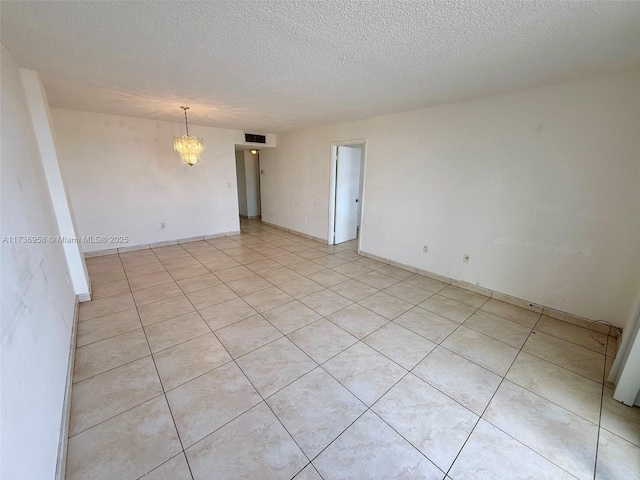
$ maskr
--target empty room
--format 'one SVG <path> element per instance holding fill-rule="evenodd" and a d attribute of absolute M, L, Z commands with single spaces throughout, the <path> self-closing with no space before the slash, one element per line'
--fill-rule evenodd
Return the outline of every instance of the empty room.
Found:
<path fill-rule="evenodd" d="M 203 1 L 0 1 L 1 87 L 1 277 L 0 478 L 8 480 L 309 480 L 640 479 L 640 1 L 221 0 Z"/>

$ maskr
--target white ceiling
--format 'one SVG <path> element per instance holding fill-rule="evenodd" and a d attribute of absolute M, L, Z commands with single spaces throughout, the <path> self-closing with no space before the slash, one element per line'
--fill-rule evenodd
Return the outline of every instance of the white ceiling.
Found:
<path fill-rule="evenodd" d="M 264 132 L 280 132 L 401 111 L 600 74 L 617 69 L 640 68 L 640 2 L 524 1 L 427 1 L 267 0 L 263 1 L 220 0 L 208 2 L 117 2 L 1 1 L 1 40 L 22 67 L 40 71 L 52 106 L 181 122 L 180 104 L 189 104 L 191 123 Z"/>

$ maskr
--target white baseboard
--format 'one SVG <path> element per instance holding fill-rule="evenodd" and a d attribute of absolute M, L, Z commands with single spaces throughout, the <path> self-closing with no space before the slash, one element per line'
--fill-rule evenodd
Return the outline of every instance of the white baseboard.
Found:
<path fill-rule="evenodd" d="M 319 242 L 325 245 L 329 244 L 327 240 L 328 239 L 313 236 L 308 234 L 274 224 L 267 222 L 263 220 L 261 223 L 268 226 L 287 232 L 295 234 L 301 236 L 305 238 Z"/>
<path fill-rule="evenodd" d="M 130 246 L 111 249 L 99 250 L 84 253 L 85 258 L 115 254 L 120 253 L 124 253 L 141 250 L 185 243 L 204 240 L 221 237 L 237 235 L 241 233 L 239 230 L 237 231 L 232 231 L 193 237 L 189 237 L 146 244 L 141 244 Z"/>
<path fill-rule="evenodd" d="M 76 297 L 72 327 L 72 332 L 70 344 L 69 359 L 64 398 L 59 440 L 58 454 L 55 479 L 58 480 L 64 480 L 66 475 L 66 466 L 68 443 L 70 414 L 71 404 L 71 399 L 76 348 L 77 329 L 79 314 L 79 299 Z"/>
<path fill-rule="evenodd" d="M 561 311 L 523 299 L 515 297 L 483 287 L 459 280 L 447 277 L 411 266 L 402 264 L 370 253 L 359 250 L 357 254 L 425 276 L 477 293 L 547 316 L 602 333 L 607 334 L 617 334 L 621 329 L 596 322 L 592 320 Z"/>

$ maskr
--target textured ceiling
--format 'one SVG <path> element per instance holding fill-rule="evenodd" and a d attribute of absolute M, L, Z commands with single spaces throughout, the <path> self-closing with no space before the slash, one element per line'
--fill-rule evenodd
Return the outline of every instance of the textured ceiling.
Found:
<path fill-rule="evenodd" d="M 640 68 L 640 2 L 482 1 L 320 1 L 280 0 L 260 1 L 119 2 L 1 1 L 1 40 L 22 67 L 40 71 L 52 106 L 181 122 L 180 104 L 189 104 L 191 123 L 275 133 L 428 106 L 594 75 L 617 69 Z"/>

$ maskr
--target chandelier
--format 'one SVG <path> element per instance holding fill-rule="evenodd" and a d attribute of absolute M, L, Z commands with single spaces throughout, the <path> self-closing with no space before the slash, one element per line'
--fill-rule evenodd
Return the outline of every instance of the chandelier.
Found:
<path fill-rule="evenodd" d="M 182 136 L 175 136 L 173 142 L 174 146 L 174 150 L 180 154 L 182 161 L 182 163 L 191 166 L 201 163 L 200 155 L 204 150 L 203 138 L 194 137 L 189 135 L 188 129 L 187 114 L 188 106 L 181 106 L 180 108 L 184 110 L 186 134 Z"/>

